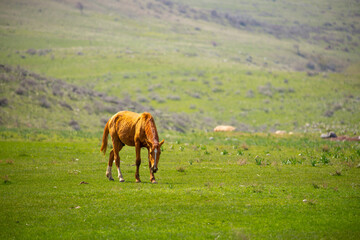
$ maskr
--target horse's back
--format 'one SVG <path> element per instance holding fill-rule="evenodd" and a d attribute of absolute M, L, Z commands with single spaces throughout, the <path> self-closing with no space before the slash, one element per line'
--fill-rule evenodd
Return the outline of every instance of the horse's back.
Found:
<path fill-rule="evenodd" d="M 112 116 L 113 117 L 109 120 L 110 124 L 110 129 L 109 129 L 112 136 L 116 133 L 116 134 L 119 138 L 121 142 L 125 144 L 130 146 L 134 146 L 134 140 L 136 128 L 136 124 L 140 115 L 140 114 L 128 111 L 121 111 Z"/>

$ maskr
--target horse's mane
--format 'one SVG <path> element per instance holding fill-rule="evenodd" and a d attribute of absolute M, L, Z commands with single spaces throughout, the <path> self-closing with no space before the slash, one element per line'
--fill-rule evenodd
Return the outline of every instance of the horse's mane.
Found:
<path fill-rule="evenodd" d="M 153 117 L 148 113 L 144 113 L 143 116 L 144 121 L 143 124 L 147 141 L 152 142 L 150 143 L 154 146 L 157 146 L 159 143 L 159 139 L 156 126 Z"/>

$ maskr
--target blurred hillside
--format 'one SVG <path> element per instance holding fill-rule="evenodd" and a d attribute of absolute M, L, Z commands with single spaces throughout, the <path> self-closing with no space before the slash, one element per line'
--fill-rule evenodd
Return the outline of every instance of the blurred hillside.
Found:
<path fill-rule="evenodd" d="M 156 0 L 142 1 L 138 0 L 74 1 L 70 0 L 42 1 L 0 1 L 0 39 L 1 89 L 0 124 L 5 127 L 28 127 L 58 129 L 79 129 L 90 131 L 101 129 L 108 118 L 119 110 L 149 111 L 154 114 L 161 129 L 184 131 L 201 129 L 210 130 L 217 124 L 232 124 L 242 131 L 273 131 L 277 129 L 304 131 L 337 130 L 343 132 L 359 132 L 360 48 L 360 2 L 355 0 L 342 2 L 329 0 L 296 2 L 275 0 L 238 1 L 232 0 L 221 1 L 209 0 Z"/>

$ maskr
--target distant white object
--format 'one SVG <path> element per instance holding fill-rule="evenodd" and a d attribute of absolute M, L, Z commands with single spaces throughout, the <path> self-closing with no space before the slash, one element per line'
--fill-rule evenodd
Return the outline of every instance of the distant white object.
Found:
<path fill-rule="evenodd" d="M 232 126 L 220 125 L 214 128 L 214 132 L 230 132 L 235 131 L 236 128 Z"/>
<path fill-rule="evenodd" d="M 282 130 L 278 130 L 274 133 L 278 135 L 283 135 L 287 133 L 286 131 Z"/>
<path fill-rule="evenodd" d="M 337 138 L 337 136 L 334 132 L 330 132 L 326 134 L 321 134 L 321 136 L 320 137 L 324 139 L 327 138 Z"/>

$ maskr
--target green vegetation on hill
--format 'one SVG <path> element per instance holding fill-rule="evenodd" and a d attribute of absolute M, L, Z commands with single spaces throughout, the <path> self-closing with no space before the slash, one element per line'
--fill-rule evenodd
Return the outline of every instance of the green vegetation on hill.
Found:
<path fill-rule="evenodd" d="M 30 91 L 23 95 L 16 93 L 24 82 L 13 72 L 14 84 L 6 80 L 8 73 L 1 73 L 1 100 L 7 103 L 0 106 L 1 125 L 7 127 L 46 127 L 52 129 L 68 129 L 71 121 L 75 127 L 87 131 L 98 129 L 111 114 L 123 109 L 148 110 L 156 116 L 161 129 L 184 131 L 193 129 L 210 130 L 217 124 L 233 124 L 241 131 L 272 131 L 279 129 L 298 131 L 325 131 L 332 130 L 343 133 L 351 133 L 359 131 L 359 49 L 359 20 L 356 1 L 350 1 L 348 5 L 332 1 L 289 3 L 285 1 L 227 1 L 220 4 L 216 1 L 176 1 L 160 0 L 138 1 L 93 1 L 89 2 L 73 1 L 22 1 L 0 2 L 0 63 L 13 69 L 21 69 L 48 79 L 57 79 L 66 84 L 57 86 L 66 93 L 62 97 L 48 87 L 38 91 Z M 71 88 L 81 89 L 90 93 L 101 93 L 109 97 L 83 97 Z M 66 103 L 74 109 L 63 107 L 60 103 Z M 67 93 L 73 91 L 71 99 Z"/>

